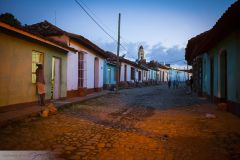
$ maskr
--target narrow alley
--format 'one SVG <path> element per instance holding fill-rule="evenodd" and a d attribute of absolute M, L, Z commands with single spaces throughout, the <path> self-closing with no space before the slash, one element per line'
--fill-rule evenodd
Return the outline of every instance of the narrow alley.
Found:
<path fill-rule="evenodd" d="M 206 99 L 186 94 L 186 89 L 183 85 L 178 89 L 168 89 L 166 85 L 158 85 L 158 86 L 121 90 L 119 94 L 112 93 L 101 97 L 63 108 L 59 113 L 48 118 L 33 117 L 25 119 L 23 121 L 13 123 L 0 130 L 0 150 L 50 150 L 57 159 L 118 159 L 122 160 L 129 159 L 190 159 L 188 160 L 197 159 L 213 160 L 228 159 L 240 159 L 240 119 L 229 113 L 217 110 L 216 106 L 209 103 Z M 210 117 L 206 115 L 215 115 Z"/>

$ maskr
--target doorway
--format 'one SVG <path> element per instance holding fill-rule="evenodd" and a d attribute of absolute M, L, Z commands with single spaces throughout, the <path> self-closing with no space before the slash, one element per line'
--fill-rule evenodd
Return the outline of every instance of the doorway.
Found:
<path fill-rule="evenodd" d="M 210 58 L 210 98 L 212 102 L 214 98 L 214 58 L 212 55 Z"/>
<path fill-rule="evenodd" d="M 99 88 L 99 84 L 98 86 L 99 82 L 99 59 L 96 57 L 95 56 L 94 63 L 94 87 L 95 89 Z"/>
<path fill-rule="evenodd" d="M 124 68 L 124 80 L 126 83 L 127 79 L 127 65 L 125 63 Z"/>
<path fill-rule="evenodd" d="M 111 69 L 112 68 L 108 67 L 107 72 L 107 84 L 111 84 Z"/>
<path fill-rule="evenodd" d="M 227 92 L 228 88 L 227 81 L 227 53 L 228 52 L 224 51 L 220 53 L 220 58 L 219 56 L 220 60 L 220 94 L 221 98 L 225 99 L 226 100 L 228 95 Z"/>
<path fill-rule="evenodd" d="M 52 60 L 52 74 L 51 83 L 52 81 L 51 86 L 51 98 L 54 99 L 59 99 L 60 97 L 60 58 L 53 57 Z"/>
<path fill-rule="evenodd" d="M 138 81 L 141 81 L 142 79 L 141 71 L 138 71 Z"/>

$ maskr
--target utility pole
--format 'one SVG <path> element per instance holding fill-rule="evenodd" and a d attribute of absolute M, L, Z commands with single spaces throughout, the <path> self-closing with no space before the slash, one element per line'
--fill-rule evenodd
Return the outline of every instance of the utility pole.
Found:
<path fill-rule="evenodd" d="M 120 45 L 120 29 L 121 17 L 121 13 L 119 13 L 118 22 L 118 37 L 117 52 L 117 65 L 116 63 L 117 70 L 116 68 L 117 74 L 117 78 L 116 89 L 116 93 L 118 93 L 119 88 L 120 74 L 120 68 L 119 59 Z"/>

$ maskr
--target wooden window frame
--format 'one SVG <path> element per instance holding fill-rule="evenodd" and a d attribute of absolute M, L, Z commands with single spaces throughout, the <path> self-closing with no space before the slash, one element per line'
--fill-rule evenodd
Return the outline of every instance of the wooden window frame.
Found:
<path fill-rule="evenodd" d="M 33 84 L 36 84 L 36 69 L 37 69 L 36 64 L 37 64 L 39 63 L 43 65 L 44 68 L 44 53 L 39 51 L 34 50 L 33 49 L 31 53 L 32 61 L 32 65 L 31 70 L 32 68 L 31 77 L 32 77 L 31 80 Z M 35 58 L 33 58 L 33 54 L 37 55 L 37 54 L 41 55 L 39 56 L 39 60 L 37 60 L 35 56 Z M 34 76 L 35 78 L 33 78 Z"/>

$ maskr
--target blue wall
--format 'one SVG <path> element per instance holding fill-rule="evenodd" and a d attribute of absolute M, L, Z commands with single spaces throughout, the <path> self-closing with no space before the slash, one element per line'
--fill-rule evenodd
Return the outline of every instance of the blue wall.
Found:
<path fill-rule="evenodd" d="M 185 73 L 185 72 L 173 69 L 169 71 L 170 73 L 169 77 L 170 76 L 169 78 L 173 81 L 175 80 L 178 81 L 182 81 L 182 82 L 187 80 L 187 73 Z"/>
<path fill-rule="evenodd" d="M 116 84 L 116 81 L 114 76 L 115 74 L 115 66 L 111 64 L 107 63 L 106 59 L 104 62 L 104 68 L 103 73 L 104 71 L 103 76 L 103 83 L 106 84 Z M 109 77 L 108 68 L 110 71 L 110 79 Z"/>

